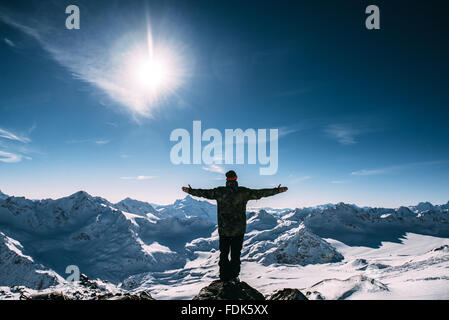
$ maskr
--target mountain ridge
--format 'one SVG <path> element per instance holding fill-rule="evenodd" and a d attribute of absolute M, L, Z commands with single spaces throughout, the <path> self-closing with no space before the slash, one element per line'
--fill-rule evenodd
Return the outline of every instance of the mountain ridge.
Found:
<path fill-rule="evenodd" d="M 216 227 L 216 206 L 206 201 L 200 201 L 188 196 L 169 205 L 155 206 L 148 203 L 128 198 L 114 204 L 103 198 L 93 196 L 84 191 L 79 191 L 71 195 L 57 199 L 31 200 L 21 197 L 7 197 L 0 200 L 0 227 L 2 248 L 16 248 L 3 250 L 7 255 L 0 257 L 12 268 L 14 259 L 24 259 L 22 265 L 29 266 L 20 271 L 15 283 L 41 289 L 47 285 L 38 285 L 43 274 L 54 273 L 48 284 L 53 279 L 59 283 L 67 265 L 77 265 L 83 273 L 100 281 L 110 281 L 112 285 L 122 285 L 131 290 L 141 290 L 163 282 L 189 277 L 189 263 L 204 256 L 218 257 L 218 235 Z M 337 264 L 343 262 L 344 257 L 327 238 L 341 241 L 347 245 L 362 246 L 376 248 L 384 241 L 400 243 L 408 230 L 435 236 L 449 236 L 449 216 L 446 205 L 435 205 L 424 202 L 412 207 L 386 208 L 363 208 L 341 202 L 313 207 L 272 211 L 268 208 L 257 211 L 248 211 L 247 231 L 242 252 L 242 262 L 247 263 L 254 262 L 264 266 Z M 11 283 L 0 277 L 0 286 Z M 356 284 L 355 288 L 365 288 L 365 284 Z M 215 265 L 210 259 L 207 265 Z M 443 249 L 435 252 L 447 252 Z"/>

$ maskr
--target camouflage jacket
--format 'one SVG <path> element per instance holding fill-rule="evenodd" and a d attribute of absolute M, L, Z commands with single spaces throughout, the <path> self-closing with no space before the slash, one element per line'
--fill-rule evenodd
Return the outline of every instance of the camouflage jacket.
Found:
<path fill-rule="evenodd" d="M 265 189 L 251 189 L 244 187 L 239 187 L 237 184 L 231 185 L 227 183 L 226 187 L 223 186 L 212 189 L 188 189 L 188 193 L 192 195 L 209 199 L 213 199 L 217 201 L 218 232 L 220 236 L 234 236 L 243 235 L 246 230 L 246 205 L 249 200 L 256 200 L 265 197 L 271 196 L 279 193 L 279 188 Z"/>

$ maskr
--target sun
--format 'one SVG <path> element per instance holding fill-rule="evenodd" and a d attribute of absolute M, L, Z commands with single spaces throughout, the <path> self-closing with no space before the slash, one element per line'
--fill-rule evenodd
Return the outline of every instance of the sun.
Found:
<path fill-rule="evenodd" d="M 164 87 L 164 85 L 168 85 L 169 75 L 169 68 L 167 64 L 163 60 L 159 60 L 154 58 L 149 58 L 143 60 L 137 65 L 136 76 L 139 83 L 145 88 L 152 91 L 156 91 L 159 89 Z"/>
<path fill-rule="evenodd" d="M 179 83 L 180 78 L 175 61 L 169 53 L 163 51 L 156 54 L 149 54 L 145 52 L 140 52 L 136 50 L 130 54 L 128 61 L 129 61 L 127 85 L 131 88 L 134 94 L 144 97 L 146 103 L 154 103 L 174 92 Z"/>
<path fill-rule="evenodd" d="M 133 110 L 138 113 L 146 115 L 149 110 L 165 102 L 170 100 L 172 96 L 176 96 L 176 91 L 182 83 L 183 75 L 183 70 L 180 66 L 179 59 L 172 51 L 164 48 L 155 48 L 150 52 L 142 46 L 131 47 L 124 53 L 118 56 L 123 64 L 117 71 L 117 75 L 120 79 L 121 86 L 116 87 L 126 102 L 133 105 Z"/>
<path fill-rule="evenodd" d="M 140 115 L 149 116 L 152 109 L 164 106 L 171 102 L 180 100 L 180 89 L 190 74 L 190 67 L 186 62 L 185 52 L 176 42 L 164 41 L 160 40 L 155 46 L 152 36 L 148 36 L 146 41 L 131 37 L 124 39 L 114 53 L 113 58 L 117 63 L 117 67 L 112 71 L 117 83 L 112 83 L 105 80 L 105 86 L 113 87 L 115 93 L 126 105 L 131 106 L 133 112 Z"/>

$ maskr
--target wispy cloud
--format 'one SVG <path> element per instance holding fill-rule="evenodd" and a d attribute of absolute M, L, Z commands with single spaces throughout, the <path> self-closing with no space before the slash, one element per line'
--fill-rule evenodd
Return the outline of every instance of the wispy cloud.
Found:
<path fill-rule="evenodd" d="M 282 126 L 278 128 L 278 137 L 281 138 L 297 132 L 304 130 L 305 126 L 301 123 L 302 124 L 298 124 L 287 126 Z"/>
<path fill-rule="evenodd" d="M 9 163 L 13 163 L 20 162 L 22 159 L 22 155 L 12 153 L 8 152 L 0 151 L 0 162 Z"/>
<path fill-rule="evenodd" d="M 373 169 L 364 169 L 356 171 L 351 172 L 351 175 L 358 176 L 363 176 L 378 175 L 383 174 L 390 173 L 394 171 L 401 169 L 405 167 L 397 166 L 391 166 L 393 167 L 388 167 Z"/>
<path fill-rule="evenodd" d="M 359 142 L 355 139 L 362 133 L 362 131 L 351 126 L 346 124 L 330 124 L 325 129 L 325 133 L 331 138 L 335 139 L 339 143 L 343 145 L 353 145 Z"/>
<path fill-rule="evenodd" d="M 225 173 L 225 169 L 221 166 L 213 164 L 212 165 L 204 166 L 202 168 L 203 170 L 211 172 L 220 173 L 224 174 Z"/>
<path fill-rule="evenodd" d="M 11 132 L 0 128 L 0 138 L 16 141 L 24 143 L 27 143 L 31 141 L 29 138 L 25 137 L 21 137 Z"/>
<path fill-rule="evenodd" d="M 18 30 L 35 39 L 41 46 L 58 63 L 69 70 L 74 78 L 87 82 L 97 89 L 112 102 L 111 107 L 121 106 L 123 110 L 129 111 L 137 121 L 137 116 L 150 117 L 153 111 L 168 94 L 172 94 L 187 73 L 188 67 L 184 61 L 180 61 L 187 47 L 175 42 L 168 45 L 156 41 L 149 33 L 150 28 L 134 20 L 130 23 L 124 24 L 117 24 L 117 15 L 102 14 L 100 18 L 82 26 L 80 30 L 70 33 L 61 26 L 59 20 L 57 25 L 49 12 L 43 11 L 33 17 L 25 16 L 18 12 L 12 12 L 0 7 L 0 21 Z M 149 52 L 157 56 L 161 56 L 169 60 L 171 66 L 170 81 L 170 89 L 156 97 L 154 93 L 136 83 L 137 77 L 135 73 L 139 70 L 138 61 L 148 57 Z"/>
<path fill-rule="evenodd" d="M 301 176 L 289 175 L 289 183 L 292 184 L 302 183 L 303 182 L 311 179 L 311 176 Z"/>
<path fill-rule="evenodd" d="M 118 124 L 114 122 L 106 122 L 106 125 L 110 125 L 109 126 L 117 128 L 118 126 Z"/>
<path fill-rule="evenodd" d="M 144 180 L 148 180 L 156 178 L 156 176 L 150 176 L 141 175 L 137 176 L 128 176 L 120 177 L 120 179 L 125 180 L 138 180 L 136 181 Z"/>
<path fill-rule="evenodd" d="M 4 150 L 0 150 L 0 162 L 7 163 L 15 163 L 19 162 L 23 159 L 31 160 L 32 158 L 26 154 L 31 153 L 28 147 L 28 143 L 31 142 L 31 139 L 27 137 L 19 135 L 8 130 L 2 129 L 0 127 L 0 147 Z"/>
<path fill-rule="evenodd" d="M 9 46 L 14 48 L 15 47 L 16 47 L 15 43 L 9 39 L 8 38 L 4 38 L 3 41 Z"/>
<path fill-rule="evenodd" d="M 111 142 L 111 140 L 103 139 L 73 139 L 66 141 L 66 143 L 71 144 L 75 144 L 90 143 L 98 145 L 103 145 L 107 144 Z"/>
<path fill-rule="evenodd" d="M 94 143 L 98 145 L 104 145 L 110 143 L 110 140 L 95 140 Z"/>
<path fill-rule="evenodd" d="M 36 131 L 37 126 L 36 122 L 35 124 L 34 122 L 33 124 L 28 130 L 28 134 L 31 134 L 35 129 Z"/>
<path fill-rule="evenodd" d="M 332 180 L 331 183 L 334 184 L 344 184 L 350 182 L 347 180 Z"/>
<path fill-rule="evenodd" d="M 369 169 L 363 169 L 351 172 L 351 175 L 356 176 L 367 176 L 387 174 L 395 173 L 404 170 L 411 169 L 419 167 L 423 167 L 441 165 L 445 165 L 449 164 L 449 160 L 437 160 L 435 161 L 415 162 L 398 165 Z"/>

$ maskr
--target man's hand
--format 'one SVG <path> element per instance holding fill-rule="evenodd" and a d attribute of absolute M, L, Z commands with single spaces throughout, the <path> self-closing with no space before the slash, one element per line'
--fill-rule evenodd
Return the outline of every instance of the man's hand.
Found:
<path fill-rule="evenodd" d="M 280 183 L 278 187 L 279 193 L 281 193 L 285 192 L 289 189 L 286 187 L 281 187 L 281 185 Z"/>
<path fill-rule="evenodd" d="M 182 187 L 182 191 L 186 192 L 187 193 L 188 193 L 189 189 L 192 189 L 190 185 L 191 184 L 187 185 L 190 187 L 186 188 L 188 187 Z"/>

